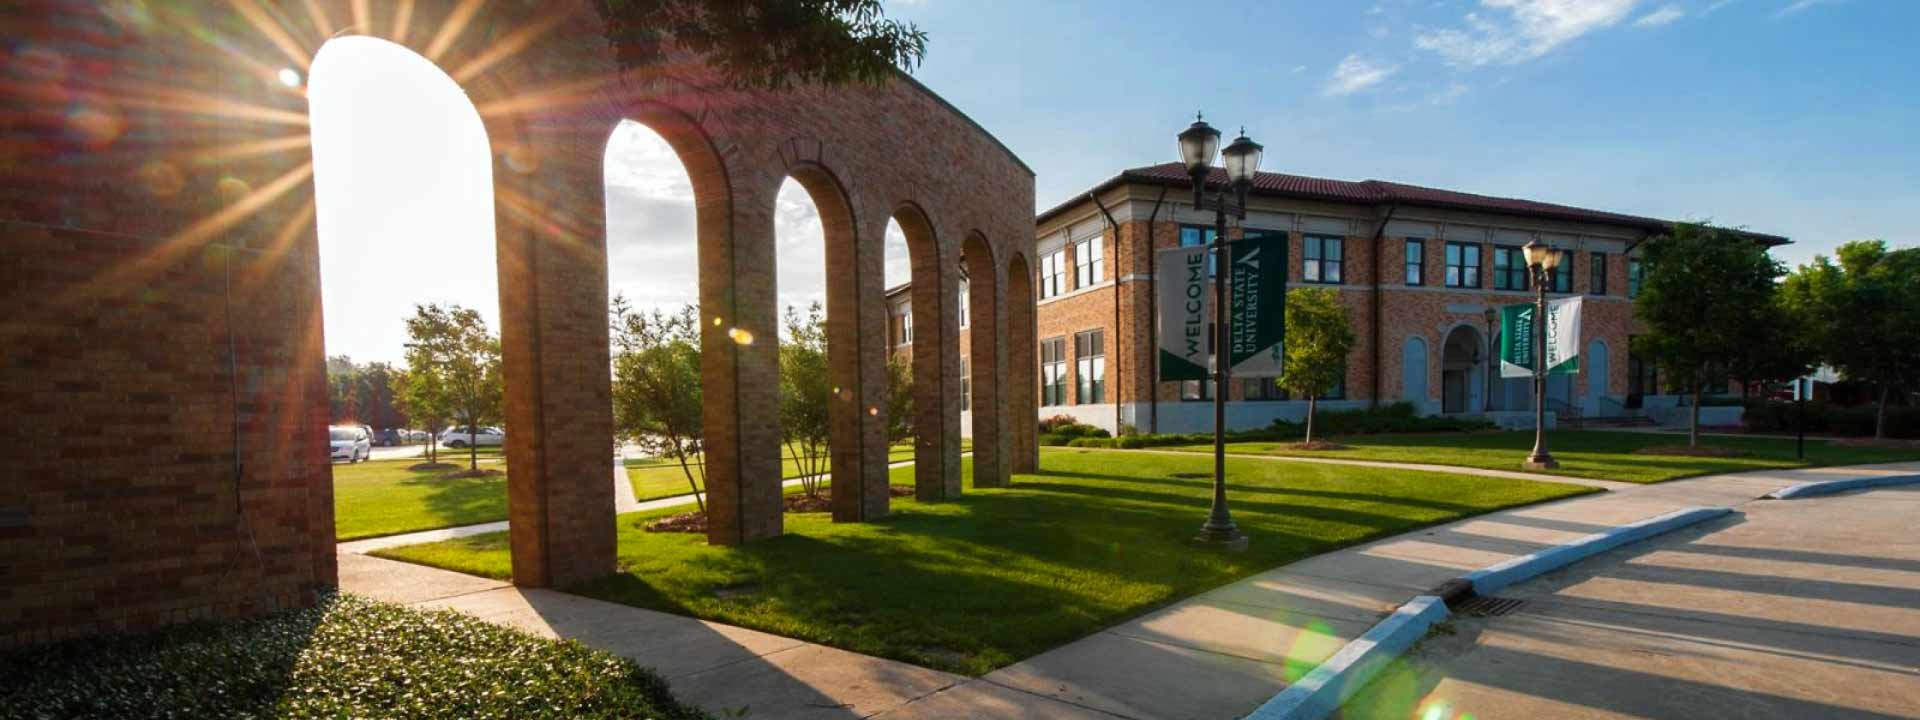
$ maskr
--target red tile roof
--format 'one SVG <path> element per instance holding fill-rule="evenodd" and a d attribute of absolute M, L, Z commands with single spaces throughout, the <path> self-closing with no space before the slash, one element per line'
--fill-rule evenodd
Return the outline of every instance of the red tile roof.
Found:
<path fill-rule="evenodd" d="M 1479 211 L 1551 219 L 1627 226 L 1656 231 L 1671 227 L 1672 221 L 1520 199 L 1496 197 L 1378 180 L 1347 181 L 1279 173 L 1261 172 L 1256 174 L 1252 194 L 1351 203 L 1410 205 Z M 1166 163 L 1127 170 L 1096 187 L 1094 193 L 1127 181 L 1187 188 L 1189 180 L 1184 166 L 1178 163 Z M 1035 221 L 1044 222 L 1085 200 L 1081 195 L 1041 213 Z M 1745 234 L 1770 244 L 1783 244 L 1790 241 L 1785 237 L 1745 231 Z M 1215 167 L 1208 180 L 1209 184 L 1226 183 L 1225 170 Z"/>

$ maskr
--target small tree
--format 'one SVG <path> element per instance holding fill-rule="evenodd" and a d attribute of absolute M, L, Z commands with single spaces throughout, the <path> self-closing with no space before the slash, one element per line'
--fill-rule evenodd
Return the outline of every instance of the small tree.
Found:
<path fill-rule="evenodd" d="M 906 357 L 896 354 L 888 358 L 887 366 L 888 384 L 888 432 L 890 442 L 897 443 L 910 439 L 914 433 L 914 409 L 912 364 Z"/>
<path fill-rule="evenodd" d="M 612 389 L 616 432 L 656 456 L 672 458 L 679 464 L 695 498 L 698 511 L 704 514 L 704 465 L 700 460 L 702 449 L 702 416 L 701 354 L 696 307 L 689 305 L 672 316 L 657 310 L 648 315 L 633 311 L 622 297 L 615 296 L 611 309 L 615 348 Z"/>
<path fill-rule="evenodd" d="M 797 82 L 880 81 L 889 78 L 896 68 L 911 69 L 925 54 L 926 34 L 912 24 L 888 19 L 880 0 L 733 0 L 725 3 L 700 0 L 598 0 L 595 4 L 605 22 L 607 39 L 623 69 L 659 64 L 675 46 L 690 50 L 736 86 L 781 88 Z"/>
<path fill-rule="evenodd" d="M 1335 292 L 1324 288 L 1300 288 L 1289 291 L 1284 316 L 1286 331 L 1283 344 L 1284 364 L 1280 385 L 1291 392 L 1306 396 L 1308 400 L 1305 442 L 1313 442 L 1313 421 L 1319 397 L 1344 379 L 1347 357 L 1356 341 L 1349 319 Z"/>
<path fill-rule="evenodd" d="M 1787 278 L 1782 288 L 1788 305 L 1804 319 L 1802 330 L 1812 341 L 1820 357 L 1849 378 L 1878 385 L 1875 438 L 1886 437 L 1886 409 L 1894 387 L 1920 381 L 1920 247 L 1889 251 L 1883 240 L 1848 242 L 1837 249 L 1838 265 L 1822 254 Z"/>
<path fill-rule="evenodd" d="M 1689 446 L 1698 446 L 1700 397 L 1704 383 L 1732 376 L 1737 359 L 1762 350 L 1758 345 L 1769 341 L 1770 308 L 1775 307 L 1776 280 L 1783 270 L 1762 245 L 1729 230 L 1700 223 L 1678 223 L 1669 234 L 1646 242 L 1644 258 L 1646 276 L 1634 305 L 1634 315 L 1646 325 L 1649 332 L 1634 339 L 1635 350 L 1653 357 L 1674 381 L 1691 395 Z"/>
<path fill-rule="evenodd" d="M 469 429 L 470 472 L 477 472 L 477 426 L 497 419 L 504 398 L 499 340 L 492 335 L 477 311 L 456 306 L 442 307 L 436 304 L 416 306 L 416 315 L 407 321 L 409 335 L 408 364 L 416 371 L 427 367 L 435 375 L 449 414 Z"/>
<path fill-rule="evenodd" d="M 427 458 L 429 463 L 437 463 L 438 428 L 447 424 L 448 416 L 444 385 L 436 368 L 425 366 L 414 366 L 396 375 L 396 399 L 412 423 L 424 426 L 428 433 Z"/>
<path fill-rule="evenodd" d="M 780 343 L 779 415 L 783 440 L 802 479 L 803 492 L 810 496 L 819 497 L 822 478 L 830 466 L 830 407 L 833 391 L 827 358 L 825 318 L 821 303 L 811 303 L 804 317 L 796 308 L 789 306 L 785 313 L 785 334 Z"/>

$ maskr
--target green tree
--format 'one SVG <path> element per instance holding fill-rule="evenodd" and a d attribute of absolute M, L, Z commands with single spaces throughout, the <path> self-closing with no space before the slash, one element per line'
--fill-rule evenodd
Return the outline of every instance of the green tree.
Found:
<path fill-rule="evenodd" d="M 598 0 L 595 4 L 605 24 L 607 39 L 623 70 L 658 64 L 677 46 L 693 52 L 738 87 L 782 88 L 797 83 L 877 82 L 889 78 L 898 69 L 909 70 L 924 57 L 927 35 L 912 24 L 886 18 L 881 0 Z"/>
<path fill-rule="evenodd" d="M 469 429 L 470 472 L 477 472 L 477 446 L 473 437 L 479 425 L 498 421 L 504 394 L 500 342 L 488 329 L 477 311 L 456 306 L 442 307 L 438 304 L 416 305 L 416 314 L 406 322 L 410 339 L 407 352 L 408 365 L 415 372 L 425 369 L 433 375 L 433 382 L 440 388 L 449 416 Z"/>
<path fill-rule="evenodd" d="M 827 357 L 825 317 L 821 303 L 811 303 L 805 315 L 791 305 L 785 311 L 785 332 L 779 346 L 779 415 L 783 440 L 802 480 L 803 492 L 811 496 L 819 496 L 823 478 L 830 466 L 830 407 L 833 391 Z"/>
<path fill-rule="evenodd" d="M 615 348 L 612 389 L 616 432 L 653 455 L 675 459 L 681 468 L 694 495 L 698 511 L 704 514 L 704 465 L 701 461 L 703 424 L 701 366 L 697 309 L 690 304 L 671 316 L 658 310 L 645 314 L 632 310 L 623 297 L 615 296 L 611 308 Z"/>
<path fill-rule="evenodd" d="M 1895 387 L 1920 382 L 1920 248 L 1888 250 L 1883 240 L 1849 242 L 1837 248 L 1838 262 L 1819 254 L 1812 263 L 1800 266 L 1782 285 L 1787 304 L 1804 320 L 1801 329 L 1818 349 L 1818 356 L 1849 379 L 1871 383 L 1879 388 L 1874 437 L 1886 437 L 1886 408 Z"/>
<path fill-rule="evenodd" d="M 447 425 L 449 417 L 448 404 L 445 394 L 445 384 L 441 379 L 438 369 L 428 366 L 414 366 L 395 374 L 396 400 L 413 424 L 423 427 L 428 433 L 427 457 L 429 463 L 437 463 L 438 430 Z"/>
<path fill-rule="evenodd" d="M 888 387 L 888 430 L 890 443 L 908 441 L 914 434 L 914 414 L 912 364 L 905 356 L 896 354 L 889 357 L 887 363 Z"/>
<path fill-rule="evenodd" d="M 1339 301 L 1337 292 L 1323 288 L 1297 288 L 1289 291 L 1284 316 L 1286 332 L 1283 344 L 1284 365 L 1279 384 L 1291 392 L 1308 397 L 1305 442 L 1313 442 L 1313 421 L 1317 408 L 1317 399 L 1344 379 L 1347 358 L 1357 340 L 1344 307 Z"/>
<path fill-rule="evenodd" d="M 362 419 L 362 406 L 363 394 L 360 390 L 360 380 L 358 367 L 348 355 L 328 356 L 326 363 L 330 406 L 330 422 L 334 424 L 359 424 Z"/>
<path fill-rule="evenodd" d="M 1754 346 L 1773 334 L 1768 325 L 1777 322 L 1776 280 L 1783 274 L 1782 265 L 1768 255 L 1766 247 L 1730 230 L 1701 223 L 1677 223 L 1669 233 L 1644 243 L 1645 277 L 1633 311 L 1649 332 L 1634 338 L 1634 350 L 1655 359 L 1673 382 L 1691 395 L 1689 446 L 1698 446 L 1700 397 L 1704 384 L 1733 375 L 1740 359 L 1762 349 Z"/>

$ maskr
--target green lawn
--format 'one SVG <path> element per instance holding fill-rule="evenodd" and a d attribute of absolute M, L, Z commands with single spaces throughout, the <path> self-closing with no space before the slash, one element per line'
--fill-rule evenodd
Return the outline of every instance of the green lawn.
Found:
<path fill-rule="evenodd" d="M 506 475 L 461 479 L 443 478 L 450 470 L 414 472 L 406 468 L 423 461 L 417 458 L 333 465 L 336 535 L 341 541 L 507 519 Z M 480 467 L 504 470 L 506 464 L 482 454 Z M 466 469 L 466 456 L 463 452 L 457 460 L 458 469 Z M 442 455 L 441 462 L 455 462 L 456 458 Z"/>
<path fill-rule="evenodd" d="M 1794 459 L 1794 441 L 1768 438 L 1702 437 L 1701 444 L 1747 451 L 1748 456 L 1735 458 L 1711 458 L 1633 454 L 1636 449 L 1661 445 L 1686 445 L 1686 435 L 1586 430 L 1563 430 L 1547 432 L 1549 449 L 1562 467 L 1545 473 L 1577 477 L 1645 483 L 1709 474 L 1767 469 L 1920 460 L 1920 449 L 1894 449 L 1829 446 L 1825 441 L 1808 439 L 1805 462 Z M 1534 443 L 1532 431 L 1353 436 L 1328 439 L 1351 447 L 1345 450 L 1305 451 L 1290 449 L 1288 443 L 1268 442 L 1229 443 L 1231 453 L 1323 457 L 1433 464 L 1517 471 Z M 1193 445 L 1167 449 L 1211 453 L 1211 445 Z"/>
<path fill-rule="evenodd" d="M 1486 511 L 1593 491 L 1579 486 L 1398 470 L 1248 461 L 1229 462 L 1235 518 L 1252 539 L 1250 551 L 1233 555 L 1187 545 L 1208 511 L 1210 460 L 1200 457 L 1047 449 L 1042 474 L 1017 476 L 1011 489 L 971 490 L 958 501 L 928 503 L 895 497 L 892 516 L 874 523 L 832 524 L 826 514 L 787 515 L 785 536 L 736 548 L 708 546 L 701 535 L 646 533 L 647 513 L 619 517 L 619 573 L 569 590 L 608 600 L 720 621 L 937 668 L 978 675 L 1187 596 L 1275 566 L 1358 542 Z M 506 536 L 502 533 L 380 552 L 385 556 L 504 579 L 510 570 Z M 911 467 L 893 470 L 895 484 L 911 483 Z"/>
<path fill-rule="evenodd" d="M 658 458 L 630 458 L 623 461 L 637 499 L 642 501 L 686 494 L 690 492 L 688 480 L 678 463 L 670 459 Z M 889 463 L 914 460 L 912 444 L 899 444 L 889 447 L 888 459 Z M 799 478 L 804 472 L 786 452 L 782 447 L 783 456 L 781 470 L 783 479 Z M 963 440 L 962 451 L 971 450 L 970 441 Z M 696 478 L 701 477 L 696 466 L 694 473 Z"/>

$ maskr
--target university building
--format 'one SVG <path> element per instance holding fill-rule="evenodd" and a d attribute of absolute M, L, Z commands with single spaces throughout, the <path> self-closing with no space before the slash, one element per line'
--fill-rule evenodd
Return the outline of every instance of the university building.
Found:
<path fill-rule="evenodd" d="M 1545 401 L 1554 421 L 1646 415 L 1663 421 L 1678 412 L 1679 395 L 1663 393 L 1657 368 L 1630 352 L 1630 339 L 1639 330 L 1630 309 L 1640 281 L 1639 246 L 1671 227 L 1671 221 L 1525 200 L 1493 197 L 1375 180 L 1355 182 L 1260 172 L 1249 195 L 1247 218 L 1229 223 L 1229 240 L 1255 234 L 1286 236 L 1289 246 L 1289 287 L 1321 287 L 1337 291 L 1357 336 L 1343 383 L 1319 401 L 1326 410 L 1405 401 L 1422 413 L 1481 416 L 1507 427 L 1532 426 L 1532 379 L 1499 377 L 1497 307 L 1535 299 L 1520 248 L 1534 238 L 1564 253 L 1547 295 L 1584 297 L 1580 373 L 1549 376 Z M 1155 372 L 1152 250 L 1212 242 L 1213 214 L 1195 209 L 1185 168 L 1173 163 L 1127 170 L 1037 217 L 1036 286 L 1040 416 L 1068 415 L 1118 433 L 1124 425 L 1145 432 L 1203 432 L 1212 429 L 1212 381 L 1161 382 Z M 1228 425 L 1238 430 L 1305 416 L 1306 398 L 1291 397 L 1271 380 L 1234 379 L 1228 388 Z M 911 329 L 911 309 L 904 286 L 888 293 L 896 346 Z M 1788 243 L 1785 237 L 1748 233 L 1753 240 L 1772 245 Z"/>

